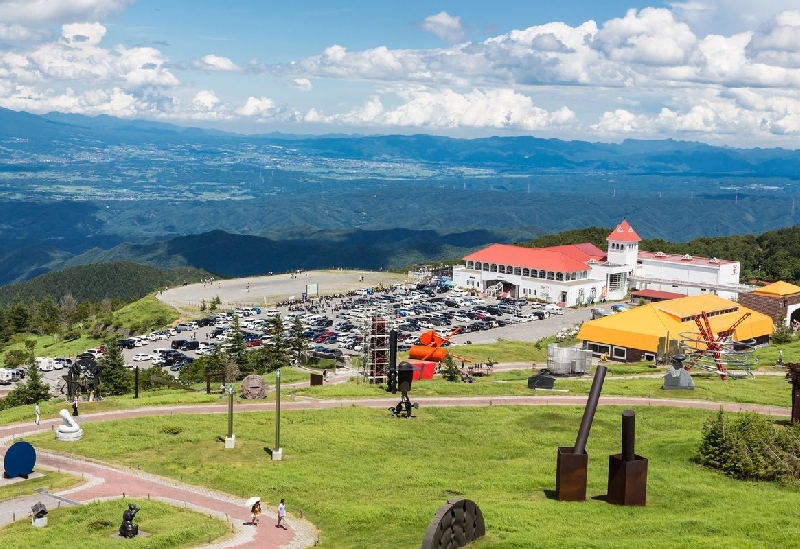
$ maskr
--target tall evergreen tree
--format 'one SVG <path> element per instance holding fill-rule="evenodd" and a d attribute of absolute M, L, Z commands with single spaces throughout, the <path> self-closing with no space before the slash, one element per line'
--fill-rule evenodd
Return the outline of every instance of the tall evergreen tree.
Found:
<path fill-rule="evenodd" d="M 288 344 L 296 360 L 297 364 L 300 364 L 303 352 L 306 346 L 306 341 L 302 334 L 304 330 L 299 317 L 294 317 L 290 329 L 288 339 Z"/>
<path fill-rule="evenodd" d="M 131 392 L 133 387 L 133 377 L 132 372 L 125 367 L 124 357 L 121 350 L 113 339 L 110 339 L 105 342 L 105 353 L 98 361 L 101 378 L 101 382 L 100 389 L 101 395 L 121 395 Z"/>

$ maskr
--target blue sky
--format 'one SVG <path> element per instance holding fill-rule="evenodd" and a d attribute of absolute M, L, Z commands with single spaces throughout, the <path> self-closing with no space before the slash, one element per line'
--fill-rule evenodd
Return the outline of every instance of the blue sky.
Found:
<path fill-rule="evenodd" d="M 342 133 L 433 133 L 457 136 L 528 135 L 609 142 L 627 138 L 679 138 L 744 146 L 763 145 L 795 146 L 800 127 L 800 7 L 797 0 L 578 1 L 538 2 L 465 0 L 385 2 L 354 0 L 339 4 L 314 0 L 294 2 L 184 0 L 0 0 L 0 107 L 39 113 L 54 111 L 150 119 L 243 132 Z"/>

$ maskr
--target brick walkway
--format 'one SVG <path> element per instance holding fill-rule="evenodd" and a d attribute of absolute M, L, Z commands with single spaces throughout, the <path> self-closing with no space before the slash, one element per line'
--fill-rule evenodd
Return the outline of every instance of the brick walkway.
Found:
<path fill-rule="evenodd" d="M 59 470 L 84 478 L 87 482 L 78 487 L 51 495 L 28 496 L 0 503 L 0 525 L 8 524 L 14 518 L 27 517 L 33 504 L 40 500 L 49 508 L 57 506 L 60 498 L 80 503 L 125 496 L 157 499 L 219 517 L 230 522 L 233 536 L 225 541 L 201 546 L 210 549 L 225 548 L 298 549 L 314 545 L 317 535 L 315 528 L 306 521 L 290 516 L 287 530 L 273 528 L 276 509 L 265 502 L 261 527 L 249 525 L 249 512 L 243 499 L 204 488 L 188 485 L 136 470 L 126 469 L 37 450 L 37 467 Z M 567 406 L 585 405 L 587 396 L 541 396 L 458 397 L 446 398 L 436 397 L 414 399 L 422 406 L 474 406 L 507 405 Z M 790 417 L 790 409 L 770 406 L 670 399 L 611 397 L 601 397 L 600 405 L 633 406 L 664 406 L 736 412 L 749 411 L 780 417 Z M 227 414 L 227 405 L 220 404 L 153 407 L 88 414 L 83 417 L 88 423 L 152 415 L 181 414 Z M 312 400 L 282 401 L 281 410 L 322 409 L 356 405 L 377 408 L 387 408 L 396 404 L 400 397 L 369 400 Z M 60 419 L 47 419 L 39 425 L 19 424 L 0 427 L 0 454 L 4 455 L 7 448 L 16 438 L 53 429 L 61 423 Z M 274 403 L 249 403 L 234 405 L 235 412 L 274 411 Z"/>

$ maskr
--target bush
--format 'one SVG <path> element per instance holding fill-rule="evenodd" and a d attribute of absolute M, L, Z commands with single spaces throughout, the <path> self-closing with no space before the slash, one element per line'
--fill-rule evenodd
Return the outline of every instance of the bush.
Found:
<path fill-rule="evenodd" d="M 718 470 L 737 479 L 750 480 L 782 481 L 792 483 L 800 480 L 800 428 L 793 426 L 787 427 L 775 425 L 763 416 L 752 413 L 738 414 L 731 420 L 720 410 L 716 417 L 706 422 L 702 430 L 703 438 L 698 451 L 700 464 Z"/>

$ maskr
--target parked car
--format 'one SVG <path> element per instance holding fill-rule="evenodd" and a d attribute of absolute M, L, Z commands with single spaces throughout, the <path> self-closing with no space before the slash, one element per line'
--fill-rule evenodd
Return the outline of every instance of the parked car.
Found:
<path fill-rule="evenodd" d="M 175 332 L 192 331 L 194 328 L 188 323 L 181 323 L 177 325 L 173 328 L 177 331 Z"/>
<path fill-rule="evenodd" d="M 179 339 L 171 341 L 171 348 L 176 350 L 181 348 L 186 342 L 187 344 L 187 340 Z"/>
<path fill-rule="evenodd" d="M 594 308 L 590 310 L 592 314 L 592 319 L 596 319 L 604 317 L 609 316 L 614 313 L 602 308 Z"/>
<path fill-rule="evenodd" d="M 142 353 L 138 353 L 133 356 L 133 361 L 138 362 L 143 361 L 147 361 L 152 359 L 152 356 L 148 354 Z"/>
<path fill-rule="evenodd" d="M 119 348 L 132 349 L 136 347 L 136 342 L 135 340 L 131 338 L 127 338 L 127 339 L 118 340 L 117 345 Z"/>
<path fill-rule="evenodd" d="M 195 340 L 189 340 L 191 341 L 187 341 L 179 348 L 183 351 L 187 351 L 196 350 L 200 347 L 200 342 Z"/>
<path fill-rule="evenodd" d="M 550 313 L 550 314 L 563 315 L 565 310 L 561 307 L 553 303 L 547 303 L 543 308 L 543 310 Z"/>

